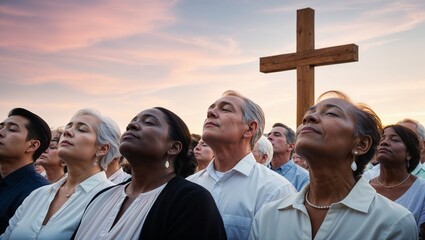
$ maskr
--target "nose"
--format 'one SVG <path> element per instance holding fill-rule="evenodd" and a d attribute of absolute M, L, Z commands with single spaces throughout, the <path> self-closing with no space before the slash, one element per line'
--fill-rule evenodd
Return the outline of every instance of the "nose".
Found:
<path fill-rule="evenodd" d="M 209 108 L 207 112 L 207 118 L 216 118 L 217 116 L 216 109 L 215 107 L 213 108 Z"/>
<path fill-rule="evenodd" d="M 306 113 L 303 118 L 302 122 L 303 124 L 310 123 L 314 123 L 318 121 L 318 117 L 317 117 L 316 113 L 312 112 L 313 113 Z"/>
<path fill-rule="evenodd" d="M 384 138 L 382 139 L 381 140 L 381 141 L 379 145 L 380 146 L 388 146 L 389 145 L 387 141 L 388 140 Z"/>
<path fill-rule="evenodd" d="M 126 130 L 133 130 L 138 129 L 138 124 L 137 126 L 136 121 L 131 121 L 127 126 Z"/>
<path fill-rule="evenodd" d="M 72 136 L 71 128 L 65 128 L 63 134 L 64 137 L 68 137 Z"/>

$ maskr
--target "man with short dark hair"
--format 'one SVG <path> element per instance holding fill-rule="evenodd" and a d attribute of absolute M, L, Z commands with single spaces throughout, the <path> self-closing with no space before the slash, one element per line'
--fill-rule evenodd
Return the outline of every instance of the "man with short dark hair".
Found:
<path fill-rule="evenodd" d="M 294 163 L 295 162 L 291 159 L 294 148 L 295 142 L 295 134 L 293 130 L 284 124 L 280 123 L 274 123 L 272 130 L 268 133 L 268 138 L 272 144 L 273 148 L 273 157 L 271 163 L 269 164 L 270 168 L 284 177 L 290 181 L 293 184 L 297 191 L 300 191 L 309 181 L 309 176 L 308 171 Z"/>
<path fill-rule="evenodd" d="M 34 190 L 42 186 L 49 184 L 47 180 L 35 171 L 34 162 L 46 150 L 50 143 L 51 137 L 51 132 L 47 123 L 41 118 L 35 114 L 23 108 L 16 108 L 11 110 L 8 116 L 4 121 L 0 123 L 0 223 L 0 234 L 4 232 L 8 225 L 9 220 L 26 197 Z"/>

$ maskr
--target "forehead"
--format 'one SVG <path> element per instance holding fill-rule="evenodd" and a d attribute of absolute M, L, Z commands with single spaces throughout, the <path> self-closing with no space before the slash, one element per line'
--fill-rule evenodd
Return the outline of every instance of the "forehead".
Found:
<path fill-rule="evenodd" d="M 282 135 L 286 135 L 285 134 L 286 129 L 285 128 L 280 126 L 275 126 L 277 127 L 273 127 L 270 132 L 272 133 L 275 132 L 281 133 Z"/>
<path fill-rule="evenodd" d="M 166 115 L 161 111 L 157 109 L 153 108 L 149 109 L 148 109 L 141 112 L 136 116 L 137 118 L 141 119 L 149 117 L 152 117 L 162 122 L 166 122 Z"/>
<path fill-rule="evenodd" d="M 2 123 L 3 125 L 8 124 L 15 124 L 21 127 L 23 127 L 29 123 L 29 120 L 27 118 L 17 115 L 13 115 L 5 119 Z"/>
<path fill-rule="evenodd" d="M 392 127 L 388 127 L 384 129 L 383 134 L 384 135 L 394 135 L 398 136 L 398 135 Z"/>
<path fill-rule="evenodd" d="M 231 105 L 237 109 L 238 109 L 242 110 L 245 104 L 244 100 L 242 98 L 235 96 L 224 96 L 216 100 L 212 106 L 227 105 Z"/>
<path fill-rule="evenodd" d="M 83 123 L 93 128 L 96 128 L 99 124 L 100 126 L 100 121 L 97 117 L 87 114 L 79 114 L 72 117 L 71 122 L 79 123 Z"/>
<path fill-rule="evenodd" d="M 336 98 L 330 98 L 321 101 L 314 106 L 318 108 L 320 107 L 335 106 L 345 111 L 350 110 L 351 110 L 355 107 L 352 104 L 342 99 Z"/>

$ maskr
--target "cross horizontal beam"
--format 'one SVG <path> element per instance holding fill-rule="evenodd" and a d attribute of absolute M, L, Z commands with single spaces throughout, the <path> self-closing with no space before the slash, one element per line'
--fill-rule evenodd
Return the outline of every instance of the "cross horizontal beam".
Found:
<path fill-rule="evenodd" d="M 355 44 L 348 44 L 339 46 L 317 49 L 313 49 L 300 52 L 279 55 L 264 57 L 260 58 L 260 72 L 267 73 L 276 72 L 295 69 L 301 66 L 319 66 L 343 63 L 358 61 L 358 46 Z"/>

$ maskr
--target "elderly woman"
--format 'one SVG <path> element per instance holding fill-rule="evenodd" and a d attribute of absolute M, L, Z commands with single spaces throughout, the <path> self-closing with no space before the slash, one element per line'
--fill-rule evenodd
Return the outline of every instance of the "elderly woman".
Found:
<path fill-rule="evenodd" d="M 196 171 L 199 171 L 205 169 L 214 157 L 214 153 L 212 149 L 201 139 L 200 139 L 195 147 L 193 151 L 194 152 L 197 163 L 197 166 Z"/>
<path fill-rule="evenodd" d="M 119 155 L 119 144 L 120 132 L 116 123 L 94 110 L 84 109 L 77 112 L 66 126 L 59 143 L 58 155 L 66 162 L 68 169 L 68 175 L 57 182 L 53 184 L 39 188 L 31 193 L 17 210 L 1 239 L 70 239 L 77 226 L 88 203 L 100 190 L 113 184 L 107 180 L 104 170 L 102 171 L 113 158 Z"/>
<path fill-rule="evenodd" d="M 37 161 L 37 163 L 41 164 L 45 171 L 46 177 L 49 182 L 54 183 L 58 181 L 65 176 L 66 167 L 66 163 L 59 157 L 58 152 L 58 146 L 60 137 L 63 133 L 62 129 L 59 128 L 52 131 L 52 138 L 49 146 L 47 149 L 40 157 Z"/>
<path fill-rule="evenodd" d="M 413 213 L 418 226 L 420 235 L 425 237 L 425 180 L 417 177 L 411 174 L 412 170 L 418 165 L 421 155 L 420 143 L 416 134 L 409 129 L 400 125 L 391 125 L 384 128 L 382 138 L 378 148 L 377 160 L 380 164 L 380 175 L 370 181 L 371 185 L 375 188 L 377 192 L 399 204 L 405 207 Z"/>
<path fill-rule="evenodd" d="M 320 101 L 305 113 L 302 124 L 298 127 L 295 151 L 309 163 L 310 184 L 306 185 L 300 192 L 266 205 L 259 211 L 254 220 L 249 239 L 399 239 L 418 239 L 418 233 L 414 217 L 408 210 L 377 193 L 361 175 L 366 164 L 372 157 L 380 140 L 380 120 L 370 109 L 363 105 L 355 106 L 340 92 L 330 92 L 338 95 Z"/>
<path fill-rule="evenodd" d="M 128 123 L 127 131 L 122 135 L 120 149 L 121 153 L 130 163 L 132 167 L 132 177 L 131 181 L 117 185 L 98 195 L 89 206 L 83 217 L 81 224 L 76 234 L 76 239 L 153 239 L 157 240 L 166 239 L 226 239 L 224 227 L 220 214 L 212 197 L 206 189 L 183 178 L 194 172 L 196 164 L 189 148 L 191 138 L 187 126 L 178 116 L 167 109 L 157 107 L 142 111 Z"/>

